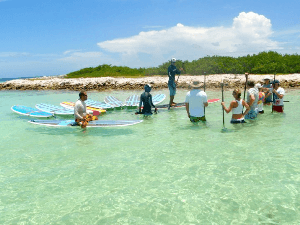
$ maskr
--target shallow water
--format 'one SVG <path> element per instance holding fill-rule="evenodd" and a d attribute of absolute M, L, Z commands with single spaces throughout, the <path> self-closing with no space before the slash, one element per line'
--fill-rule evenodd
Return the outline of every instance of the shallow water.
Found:
<path fill-rule="evenodd" d="M 255 120 L 242 125 L 233 125 L 229 123 L 231 115 L 225 115 L 225 124 L 226 130 L 222 130 L 222 113 L 220 102 L 212 104 L 206 109 L 207 124 L 194 125 L 189 122 L 185 109 L 161 110 L 157 115 L 147 118 L 141 123 L 133 126 L 112 128 L 91 128 L 84 131 L 77 127 L 58 128 L 38 126 L 27 122 L 30 118 L 13 113 L 10 109 L 11 105 L 20 104 L 33 107 L 37 103 L 45 102 L 57 105 L 63 101 L 76 101 L 78 92 L 46 91 L 1 91 L 0 120 L 2 127 L 0 134 L 0 224 L 298 224 L 300 220 L 300 197 L 299 193 L 300 173 L 300 158 L 299 135 L 300 109 L 299 104 L 300 90 L 287 91 L 285 99 L 291 101 L 285 104 L 285 114 L 272 114 L 270 106 L 265 107 L 265 114 L 261 115 Z M 88 98 L 102 101 L 106 95 L 113 95 L 124 101 L 129 95 L 141 93 L 136 91 L 116 91 L 112 92 L 88 92 Z M 102 119 L 143 119 L 142 115 L 134 115 L 134 110 L 116 110 L 103 115 Z M 186 90 L 179 90 L 175 99 L 176 103 L 184 101 Z M 220 91 L 208 91 L 208 98 L 221 98 Z M 226 106 L 232 100 L 231 91 L 225 91 Z M 164 93 L 168 95 L 167 89 L 151 93 Z M 162 103 L 167 103 L 168 98 Z"/>

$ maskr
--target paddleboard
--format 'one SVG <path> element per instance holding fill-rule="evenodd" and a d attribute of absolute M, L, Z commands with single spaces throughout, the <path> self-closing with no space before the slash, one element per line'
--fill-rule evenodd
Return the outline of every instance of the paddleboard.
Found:
<path fill-rule="evenodd" d="M 125 106 L 130 107 L 134 106 L 138 106 L 140 101 L 140 96 L 136 95 L 132 95 L 128 97 L 125 101 Z"/>
<path fill-rule="evenodd" d="M 107 96 L 106 98 L 105 96 L 104 102 L 110 105 L 111 105 L 115 108 L 120 109 L 122 108 L 123 105 L 124 107 L 124 103 L 115 97 L 113 96 Z"/>
<path fill-rule="evenodd" d="M 140 96 L 136 95 L 131 95 L 133 96 L 129 96 L 126 100 L 126 104 L 124 104 L 128 107 L 126 108 L 137 108 L 139 106 L 140 100 Z M 166 97 L 164 94 L 156 94 L 156 95 L 152 97 L 152 101 L 154 105 L 161 103 Z"/>
<path fill-rule="evenodd" d="M 36 104 L 35 107 L 40 110 L 46 112 L 52 113 L 58 115 L 74 115 L 74 109 L 64 108 L 66 107 L 57 106 L 49 104 L 43 103 L 39 103 L 41 104 Z"/>
<path fill-rule="evenodd" d="M 87 106 L 86 109 L 89 114 L 92 113 L 94 112 L 92 111 L 97 111 L 101 113 L 105 113 L 106 111 L 106 110 L 99 108 Z M 74 110 L 75 103 L 73 102 L 64 102 L 60 103 L 60 105 L 66 108 L 72 109 Z"/>
<path fill-rule="evenodd" d="M 137 124 L 142 122 L 144 120 L 93 120 L 95 121 L 90 121 L 87 126 L 88 127 L 108 127 L 127 126 Z M 28 122 L 33 124 L 46 126 L 61 127 L 69 127 L 71 126 L 76 127 L 80 127 L 73 121 L 75 120 L 30 120 L 32 121 L 28 121 Z"/>
<path fill-rule="evenodd" d="M 93 107 L 95 108 L 99 108 L 107 110 L 113 110 L 113 106 L 110 105 L 104 102 L 94 101 L 96 100 L 87 99 L 85 102 L 87 106 Z"/>
<path fill-rule="evenodd" d="M 154 105 L 161 103 L 166 97 L 166 95 L 164 94 L 157 94 L 152 97 L 152 101 Z"/>
<path fill-rule="evenodd" d="M 41 111 L 35 108 L 33 108 L 21 105 L 15 105 L 11 107 L 11 110 L 19 114 L 28 116 L 37 117 L 50 117 L 54 115 L 51 113 Z"/>
<path fill-rule="evenodd" d="M 185 107 L 185 102 L 181 102 L 183 103 L 178 103 L 174 106 L 170 107 L 173 108 L 180 108 Z M 157 105 L 156 107 L 160 109 L 168 109 L 169 105 L 170 104 L 165 104 L 163 105 Z M 208 99 L 208 103 L 214 103 L 220 101 L 220 99 Z"/>

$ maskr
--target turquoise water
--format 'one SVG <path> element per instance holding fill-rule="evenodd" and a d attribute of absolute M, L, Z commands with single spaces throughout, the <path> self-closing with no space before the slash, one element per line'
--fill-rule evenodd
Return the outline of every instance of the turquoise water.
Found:
<path fill-rule="evenodd" d="M 225 115 L 226 132 L 222 132 L 222 112 L 220 103 L 210 104 L 206 110 L 207 124 L 194 125 L 189 122 L 185 109 L 164 110 L 134 126 L 111 128 L 91 128 L 84 131 L 77 127 L 60 128 L 44 127 L 28 123 L 29 118 L 14 113 L 9 109 L 14 103 L 33 107 L 37 103 L 45 102 L 58 105 L 61 101 L 76 101 L 78 92 L 44 91 L 1 91 L 0 120 L 2 127 L 0 134 L 0 224 L 300 224 L 300 196 L 299 192 L 300 176 L 300 156 L 299 137 L 300 109 L 299 104 L 300 90 L 287 91 L 285 99 L 291 101 L 285 104 L 285 114 L 271 114 L 271 107 L 265 107 L 266 113 L 244 125 L 233 125 L 229 123 L 231 115 Z M 140 93 L 133 91 L 115 91 L 113 92 L 88 92 L 88 97 L 95 100 L 103 100 L 106 95 L 111 94 L 123 100 L 129 95 Z M 138 119 L 144 117 L 134 114 L 134 110 L 110 111 L 102 119 Z M 175 98 L 176 102 L 184 101 L 186 90 L 179 90 Z M 209 98 L 221 98 L 221 91 L 207 91 Z M 232 97 L 229 89 L 225 94 L 225 100 L 228 104 Z M 169 95 L 167 89 L 153 92 Z"/>

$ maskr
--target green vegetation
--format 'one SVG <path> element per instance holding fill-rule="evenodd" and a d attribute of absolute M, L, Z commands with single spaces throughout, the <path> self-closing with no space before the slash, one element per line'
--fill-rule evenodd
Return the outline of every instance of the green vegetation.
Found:
<path fill-rule="evenodd" d="M 183 67 L 184 71 L 183 74 L 202 75 L 206 72 L 206 74 L 242 74 L 246 72 L 253 74 L 272 74 L 276 73 L 279 74 L 300 73 L 300 55 L 295 54 L 291 55 L 286 54 L 282 55 L 273 51 L 263 52 L 256 55 L 239 57 L 238 58 L 222 56 L 207 56 L 191 62 L 187 61 L 177 60 L 176 64 L 177 68 Z M 88 77 L 103 77 L 107 76 L 120 77 L 136 77 L 156 75 L 167 75 L 168 66 L 170 65 L 170 62 L 166 62 L 157 67 L 133 69 L 128 67 L 118 67 L 105 64 L 94 68 L 86 68 L 67 74 L 67 78 Z"/>

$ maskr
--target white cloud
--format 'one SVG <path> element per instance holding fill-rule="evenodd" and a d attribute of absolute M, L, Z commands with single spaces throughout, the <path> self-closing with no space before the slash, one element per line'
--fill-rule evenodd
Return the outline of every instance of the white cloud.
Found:
<path fill-rule="evenodd" d="M 131 37 L 111 40 L 98 43 L 98 46 L 107 51 L 121 54 L 123 61 L 130 64 L 130 66 L 139 66 L 139 60 L 143 61 L 140 55 L 147 55 L 152 60 L 163 62 L 172 57 L 183 59 L 193 60 L 208 55 L 244 55 L 264 51 L 280 49 L 279 43 L 270 39 L 273 33 L 271 21 L 264 16 L 253 12 L 247 13 L 243 12 L 233 19 L 232 27 L 213 27 L 209 28 L 199 27 L 189 27 L 179 23 L 174 27 L 157 31 L 140 32 L 139 34 Z"/>
<path fill-rule="evenodd" d="M 11 57 L 15 58 L 24 57 L 30 56 L 30 53 L 22 52 L 0 52 L 0 57 Z"/>

